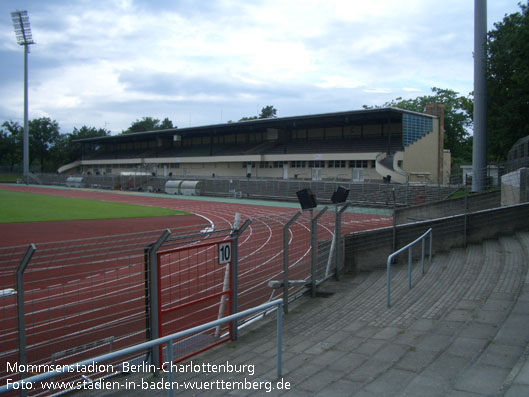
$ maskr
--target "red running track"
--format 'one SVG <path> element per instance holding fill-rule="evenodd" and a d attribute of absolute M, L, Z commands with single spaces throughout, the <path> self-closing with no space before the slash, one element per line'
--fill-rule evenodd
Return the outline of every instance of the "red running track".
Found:
<path fill-rule="evenodd" d="M 190 216 L 119 220 L 30 223 L 0 225 L 0 247 L 33 243 L 43 243 L 151 230 L 172 229 L 193 225 L 199 229 L 211 224 L 231 226 L 236 212 L 242 213 L 242 219 L 251 217 L 254 221 L 240 239 L 240 309 L 260 304 L 270 293 L 267 281 L 281 274 L 282 226 L 296 211 L 290 208 L 181 199 L 172 197 L 154 197 L 120 193 L 18 186 L 0 186 L 5 189 L 72 197 L 147 205 L 183 210 L 196 215 Z M 28 346 L 37 346 L 28 353 L 29 363 L 49 359 L 49 351 L 43 348 L 51 340 L 58 340 L 54 345 L 55 352 L 87 343 L 86 336 L 82 333 L 88 328 L 92 329 L 90 336 L 95 341 L 110 335 L 121 335 L 125 326 L 127 333 L 114 348 L 144 341 L 145 322 L 142 259 L 136 262 L 112 258 L 112 267 L 107 270 L 109 259 L 105 257 L 97 266 L 90 260 L 90 270 L 84 274 L 66 275 L 63 268 L 45 268 L 45 273 L 28 275 L 28 280 L 35 290 L 28 295 L 26 317 L 28 324 L 32 331 L 28 338 Z M 291 227 L 290 235 L 291 257 L 293 264 L 292 275 L 304 273 L 300 265 L 310 259 L 310 248 L 307 223 L 299 222 Z M 342 224 L 343 233 L 391 225 L 391 218 L 373 215 L 344 213 Z M 16 359 L 16 316 L 5 315 L 12 320 L 3 322 L 2 328 L 9 330 L 0 337 L 0 367 L 5 368 L 4 361 Z M 334 217 L 332 213 L 322 218 L 318 232 L 319 239 L 331 239 Z M 14 297 L 4 298 L 4 314 L 16 311 Z M 69 264 L 77 269 L 82 268 L 82 261 Z M 59 282 L 55 287 L 49 283 L 56 278 Z M 69 336 L 61 339 L 61 335 Z"/>

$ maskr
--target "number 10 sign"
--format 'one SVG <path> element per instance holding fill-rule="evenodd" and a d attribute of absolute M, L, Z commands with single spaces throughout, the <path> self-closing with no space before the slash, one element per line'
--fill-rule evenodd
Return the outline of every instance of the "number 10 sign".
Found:
<path fill-rule="evenodd" d="M 218 244 L 218 261 L 219 265 L 225 264 L 231 262 L 231 256 L 232 252 L 231 245 L 231 241 L 227 242 L 223 242 Z"/>

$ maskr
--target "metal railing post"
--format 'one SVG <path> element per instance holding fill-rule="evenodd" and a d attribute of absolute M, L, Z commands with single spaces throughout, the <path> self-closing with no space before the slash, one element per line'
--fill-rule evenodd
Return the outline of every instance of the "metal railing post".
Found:
<path fill-rule="evenodd" d="M 320 217 L 326 212 L 328 207 L 326 206 L 320 210 L 320 212 L 316 216 L 311 219 L 311 297 L 315 298 L 316 294 L 316 268 L 317 258 L 316 254 L 317 248 L 317 222 Z"/>
<path fill-rule="evenodd" d="M 388 257 L 387 264 L 387 278 L 386 282 L 387 286 L 387 307 L 389 308 L 391 304 L 390 300 L 391 292 L 391 260 L 392 256 L 391 255 Z"/>
<path fill-rule="evenodd" d="M 160 286 L 158 282 L 159 278 L 157 252 L 160 247 L 167 239 L 172 232 L 167 228 L 150 248 L 149 255 L 149 288 L 150 306 L 149 304 L 151 337 L 153 339 L 157 339 L 160 337 L 159 320 L 159 306 Z M 159 349 L 156 347 L 151 348 L 151 364 L 154 364 L 158 368 L 160 361 Z M 158 375 L 158 370 L 156 370 L 154 374 Z"/>
<path fill-rule="evenodd" d="M 36 250 L 36 246 L 34 244 L 30 244 L 21 262 L 18 266 L 16 272 L 17 298 L 17 308 L 18 330 L 19 363 L 24 369 L 27 363 L 26 348 L 25 308 L 24 283 L 24 273 L 33 255 Z M 20 374 L 21 379 L 25 379 L 26 371 L 22 371 Z M 25 396 L 27 392 L 21 389 L 21 395 Z"/>
<path fill-rule="evenodd" d="M 415 244 L 422 240 L 423 252 L 424 250 L 424 240 L 429 233 L 430 235 L 430 264 L 431 266 L 432 244 L 432 238 L 433 234 L 431 228 L 422 235 L 415 240 L 403 247 L 389 255 L 387 259 L 387 278 L 386 282 L 387 286 L 387 307 L 389 308 L 391 304 L 391 298 L 390 300 L 391 290 L 391 263 L 394 257 L 407 249 L 408 251 L 408 285 L 411 290 L 412 284 L 411 280 L 412 276 L 412 257 L 413 253 L 412 248 Z M 423 272 L 424 270 L 424 263 L 423 265 Z M 424 256 L 424 252 L 422 255 Z"/>
<path fill-rule="evenodd" d="M 412 247 L 409 247 L 408 250 L 408 286 L 410 290 L 412 287 Z"/>
<path fill-rule="evenodd" d="M 278 379 L 281 378 L 282 374 L 282 332 L 283 324 L 281 303 L 279 303 L 277 310 L 277 375 Z"/>
<path fill-rule="evenodd" d="M 238 313 L 238 238 L 246 229 L 252 222 L 251 218 L 247 218 L 243 224 L 240 228 L 233 230 L 231 236 L 233 244 L 232 249 L 232 293 L 232 314 Z M 238 336 L 238 320 L 234 319 L 231 324 L 232 328 L 232 339 L 233 341 L 237 340 Z"/>
<path fill-rule="evenodd" d="M 289 259 L 289 229 L 291 225 L 295 222 L 302 212 L 298 211 L 285 225 L 283 229 L 283 309 L 285 314 L 289 313 L 288 312 L 288 303 L 289 275 L 288 271 Z"/>
<path fill-rule="evenodd" d="M 174 384 L 174 375 L 172 371 L 172 366 L 174 359 L 173 345 L 173 341 L 169 340 L 166 345 L 167 352 L 168 364 L 169 368 L 166 370 L 170 371 L 168 373 L 168 379 L 169 383 L 168 394 L 169 397 L 174 397 L 173 382 Z"/>
<path fill-rule="evenodd" d="M 351 206 L 351 202 L 346 202 L 339 211 L 337 207 L 336 208 L 335 231 L 336 244 L 335 249 L 335 271 L 334 276 L 335 280 L 339 281 L 339 269 L 343 267 L 343 251 L 341 235 L 341 217 L 343 212 L 350 206 Z"/>
<path fill-rule="evenodd" d="M 432 263 L 432 258 L 433 234 L 433 229 L 430 229 L 429 250 L 429 263 L 430 267 Z"/>
<path fill-rule="evenodd" d="M 467 241 L 468 223 L 468 192 L 466 187 L 465 185 L 464 206 L 464 247 L 468 246 L 467 245 Z"/>
<path fill-rule="evenodd" d="M 422 275 L 424 275 L 425 271 L 424 265 L 425 249 L 425 239 L 422 239 L 421 250 L 421 261 Z"/>

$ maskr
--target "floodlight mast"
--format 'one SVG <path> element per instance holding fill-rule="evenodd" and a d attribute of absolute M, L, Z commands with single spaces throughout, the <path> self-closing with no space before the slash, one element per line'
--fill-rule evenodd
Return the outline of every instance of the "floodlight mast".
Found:
<path fill-rule="evenodd" d="M 11 13 L 12 20 L 18 44 L 24 46 L 24 121 L 23 144 L 23 173 L 25 182 L 28 183 L 29 177 L 29 149 L 28 116 L 28 69 L 27 65 L 28 63 L 29 45 L 35 44 L 33 40 L 27 11 L 18 11 L 18 10 Z"/>

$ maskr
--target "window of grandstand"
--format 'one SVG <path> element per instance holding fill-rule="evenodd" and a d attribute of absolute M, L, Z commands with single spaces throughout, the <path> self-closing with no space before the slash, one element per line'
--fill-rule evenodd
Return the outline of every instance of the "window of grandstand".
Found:
<path fill-rule="evenodd" d="M 294 132 L 294 139 L 299 140 L 306 140 L 307 138 L 307 130 L 297 130 L 295 131 Z"/>
<path fill-rule="evenodd" d="M 325 138 L 328 139 L 338 139 L 342 137 L 342 129 L 338 127 L 334 127 L 336 128 L 329 128 L 325 130 Z"/>
<path fill-rule="evenodd" d="M 308 162 L 309 166 L 309 168 L 325 168 L 325 161 L 319 160 L 315 160 L 317 161 L 310 161 Z"/>
<path fill-rule="evenodd" d="M 323 139 L 323 128 L 320 128 L 316 129 L 312 129 L 308 131 L 308 139 L 311 140 L 319 140 Z"/>
<path fill-rule="evenodd" d="M 346 168 L 346 161 L 344 160 L 329 160 L 328 163 L 328 168 Z"/>
<path fill-rule="evenodd" d="M 290 167 L 293 168 L 305 168 L 306 162 L 304 161 L 291 161 L 290 163 Z"/>
<path fill-rule="evenodd" d="M 259 162 L 259 168 L 270 168 L 269 162 L 267 161 L 261 161 L 263 162 Z"/>
<path fill-rule="evenodd" d="M 251 164 L 251 167 L 254 168 L 256 167 L 256 163 L 254 162 L 243 162 L 242 164 L 242 168 L 247 168 L 247 166 Z"/>
<path fill-rule="evenodd" d="M 404 146 L 408 146 L 412 144 L 419 139 L 433 131 L 433 121 L 431 118 L 419 115 L 415 115 L 409 114 L 404 113 L 402 121 L 403 141 Z"/>
<path fill-rule="evenodd" d="M 349 167 L 352 168 L 368 168 L 368 160 L 350 160 L 349 163 Z"/>
<path fill-rule="evenodd" d="M 255 134 L 249 134 L 249 142 L 260 142 L 261 140 L 261 134 L 253 133 Z"/>
<path fill-rule="evenodd" d="M 284 163 L 287 164 L 288 164 L 288 162 L 278 161 L 274 161 L 273 166 L 273 168 L 282 168 Z"/>

